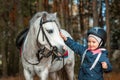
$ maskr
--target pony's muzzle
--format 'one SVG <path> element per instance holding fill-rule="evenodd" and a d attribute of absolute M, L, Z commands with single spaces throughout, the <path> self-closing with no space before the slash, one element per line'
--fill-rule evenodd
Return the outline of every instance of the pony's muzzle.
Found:
<path fill-rule="evenodd" d="M 66 50 L 65 46 L 60 46 L 60 49 L 58 51 L 61 55 L 65 55 L 63 54 L 67 51 Z"/>
<path fill-rule="evenodd" d="M 53 51 L 57 53 L 60 53 L 61 55 L 65 55 L 63 54 L 67 51 L 66 50 L 63 46 L 58 46 L 60 47 L 53 46 Z"/>

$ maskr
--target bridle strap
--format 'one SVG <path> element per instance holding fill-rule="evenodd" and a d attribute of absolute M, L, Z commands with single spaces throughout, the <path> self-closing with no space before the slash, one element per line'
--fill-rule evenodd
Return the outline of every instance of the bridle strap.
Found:
<path fill-rule="evenodd" d="M 40 21 L 40 25 L 37 36 L 37 41 L 36 39 L 38 47 L 40 48 L 37 52 L 36 55 L 38 59 L 39 62 L 37 63 L 39 64 L 41 59 L 42 59 L 43 57 L 48 58 L 50 55 L 55 54 L 56 56 L 57 48 L 53 46 L 52 45 L 49 40 L 44 30 L 42 25 L 48 22 L 55 22 L 57 26 L 58 26 L 58 25 L 55 20 L 48 20 L 42 21 L 44 20 L 43 16 Z M 42 31 L 43 37 L 43 42 L 44 40 L 44 36 L 47 41 L 49 45 L 51 50 L 45 55 L 44 53 L 45 49 L 45 46 L 44 49 L 41 49 L 39 41 L 38 40 L 38 36 L 39 38 L 40 29 Z M 43 56 L 39 57 L 40 53 L 42 55 Z M 59 30 L 60 32 L 60 29 Z M 36 64 L 35 63 L 35 65 L 36 65 Z"/>
<path fill-rule="evenodd" d="M 40 21 L 40 26 L 37 36 L 37 44 L 39 47 L 38 43 L 39 45 L 38 36 L 39 38 L 40 29 L 41 29 L 43 36 L 43 42 L 44 40 L 44 35 L 47 41 L 51 48 L 52 46 L 46 34 L 45 33 L 45 32 L 42 25 L 48 22 L 53 22 L 57 23 L 53 20 L 47 20 L 43 22 L 42 21 L 42 17 Z"/>

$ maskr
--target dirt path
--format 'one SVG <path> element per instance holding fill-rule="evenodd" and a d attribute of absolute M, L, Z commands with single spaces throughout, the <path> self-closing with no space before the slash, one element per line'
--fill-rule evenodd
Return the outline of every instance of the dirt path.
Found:
<path fill-rule="evenodd" d="M 104 74 L 104 76 L 105 80 L 120 80 L 120 71 L 119 73 L 113 72 L 112 73 Z M 0 80 L 25 80 L 23 76 L 15 76 L 17 77 L 12 77 L 0 78 Z M 36 80 L 38 80 L 37 76 L 35 79 Z M 77 80 L 77 79 L 76 78 L 76 80 Z"/>

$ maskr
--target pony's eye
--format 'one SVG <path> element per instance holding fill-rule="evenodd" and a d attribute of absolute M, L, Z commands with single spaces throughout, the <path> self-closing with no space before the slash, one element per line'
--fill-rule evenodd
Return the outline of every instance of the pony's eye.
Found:
<path fill-rule="evenodd" d="M 53 32 L 52 28 L 51 30 L 47 30 L 48 33 L 53 33 Z"/>

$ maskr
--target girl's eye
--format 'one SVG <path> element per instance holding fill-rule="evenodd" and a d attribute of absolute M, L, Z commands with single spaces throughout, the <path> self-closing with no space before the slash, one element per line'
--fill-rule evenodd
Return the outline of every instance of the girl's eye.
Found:
<path fill-rule="evenodd" d="M 89 44 L 91 41 L 88 41 Z"/>
<path fill-rule="evenodd" d="M 96 43 L 94 40 L 93 43 Z"/>
<path fill-rule="evenodd" d="M 51 30 L 47 30 L 48 33 L 53 33 L 53 32 L 52 28 Z"/>

